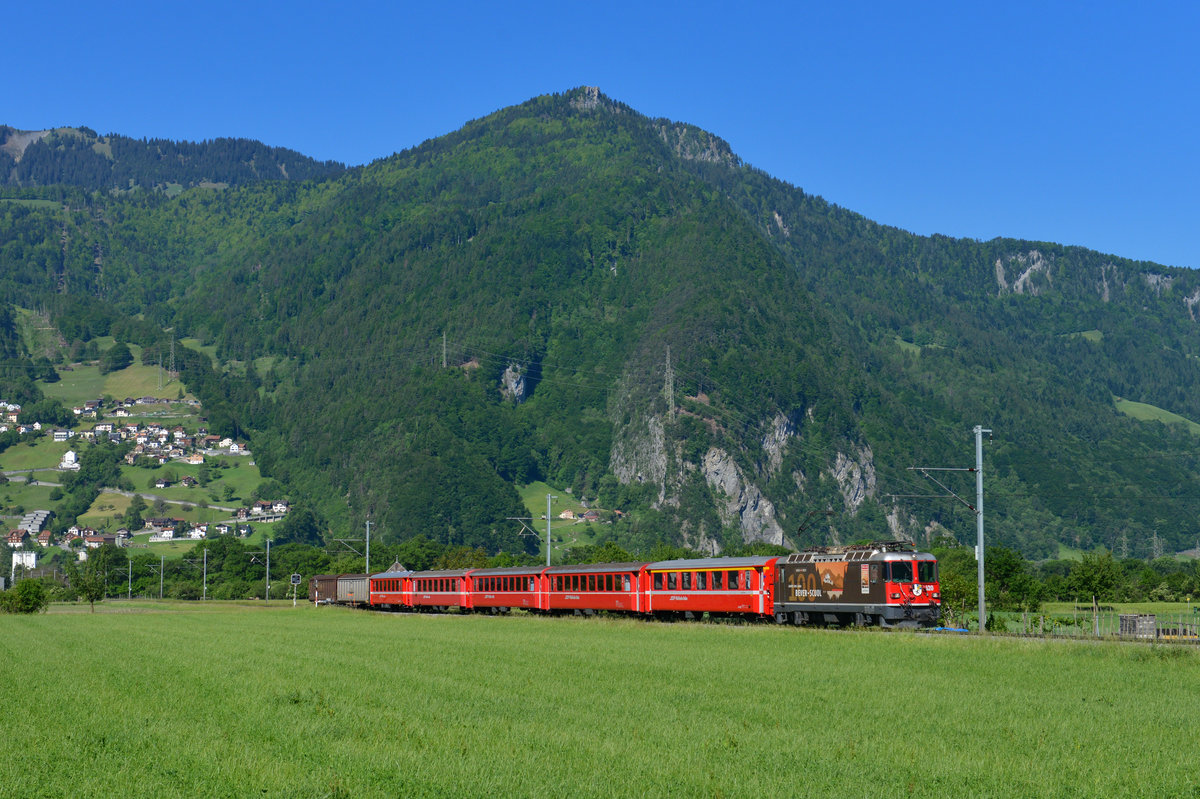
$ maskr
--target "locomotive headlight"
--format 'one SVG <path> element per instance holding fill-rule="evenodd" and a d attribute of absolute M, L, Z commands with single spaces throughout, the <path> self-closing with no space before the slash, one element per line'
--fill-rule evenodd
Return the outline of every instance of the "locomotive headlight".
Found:
<path fill-rule="evenodd" d="M 890 599 L 899 599 L 901 598 L 901 594 L 899 593 L 894 593 L 890 594 Z"/>
<path fill-rule="evenodd" d="M 932 592 L 931 594 L 932 598 L 936 599 L 940 599 L 940 592 Z"/>

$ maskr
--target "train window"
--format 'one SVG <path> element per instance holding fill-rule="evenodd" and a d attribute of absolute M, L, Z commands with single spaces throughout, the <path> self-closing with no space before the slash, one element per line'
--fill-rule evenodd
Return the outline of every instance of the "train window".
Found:
<path fill-rule="evenodd" d="M 667 574 L 667 590 L 676 590 L 678 581 L 678 573 L 672 572 Z"/>
<path fill-rule="evenodd" d="M 928 583 L 937 582 L 937 565 L 935 561 L 917 561 L 918 582 Z"/>
<path fill-rule="evenodd" d="M 612 574 L 602 576 L 603 583 L 602 590 L 609 592 L 613 591 L 612 580 Z"/>
<path fill-rule="evenodd" d="M 663 590 L 663 573 L 654 573 L 653 578 L 653 590 Z"/>
<path fill-rule="evenodd" d="M 870 582 L 874 583 L 878 581 L 880 576 L 880 569 L 879 564 L 871 564 L 870 569 Z"/>
<path fill-rule="evenodd" d="M 707 590 L 707 573 L 703 572 L 698 572 L 696 575 L 696 588 L 699 590 Z"/>
<path fill-rule="evenodd" d="M 692 572 L 683 572 L 681 576 L 681 590 L 690 590 L 692 585 Z"/>
<path fill-rule="evenodd" d="M 596 579 L 595 575 L 588 575 L 587 580 L 587 591 L 596 591 Z"/>
<path fill-rule="evenodd" d="M 734 571 L 727 572 L 727 585 L 730 590 L 737 590 L 739 586 L 738 583 L 738 572 Z"/>
<path fill-rule="evenodd" d="M 630 587 L 631 583 L 629 575 L 623 575 L 623 591 L 630 591 Z"/>
<path fill-rule="evenodd" d="M 535 578 L 531 577 L 528 580 L 528 590 L 531 592 L 535 591 Z"/>
<path fill-rule="evenodd" d="M 889 562 L 890 578 L 891 582 L 913 582 L 913 572 L 912 563 L 907 561 L 893 561 Z"/>
<path fill-rule="evenodd" d="M 723 590 L 724 576 L 724 572 L 718 572 L 711 572 L 711 582 L 713 590 Z"/>

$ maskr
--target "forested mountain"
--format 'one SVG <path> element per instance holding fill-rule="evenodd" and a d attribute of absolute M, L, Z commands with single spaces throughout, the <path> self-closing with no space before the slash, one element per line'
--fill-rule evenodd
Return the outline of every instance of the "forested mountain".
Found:
<path fill-rule="evenodd" d="M 1122 416 L 1114 399 L 1136 400 L 1200 421 L 1200 341 L 1194 317 L 1200 285 L 1194 273 L 1046 243 L 925 238 L 877 224 L 743 164 L 718 137 L 687 125 L 646 117 L 590 88 L 501 110 L 449 135 L 326 180 L 248 182 L 219 191 L 114 194 L 60 186 L 6 190 L 0 203 L 0 301 L 47 310 L 69 342 L 106 334 L 154 348 L 168 329 L 215 344 L 220 364 L 189 351 L 183 378 L 200 394 L 218 426 L 250 437 L 260 468 L 304 499 L 335 535 L 372 518 L 386 539 L 429 538 L 505 551 L 536 546 L 504 519 L 524 513 L 513 485 L 541 478 L 624 514 L 612 534 L 631 551 L 664 540 L 717 552 L 751 541 L 803 544 L 888 536 L 973 538 L 974 515 L 907 467 L 973 465 L 973 425 L 995 429 L 985 460 L 989 540 L 1048 557 L 1062 543 L 1149 555 L 1152 539 L 1183 550 L 1200 535 L 1196 439 L 1187 429 Z M 969 497 L 974 485 L 964 477 L 949 486 Z"/>
<path fill-rule="evenodd" d="M 95 191 L 126 190 L 134 188 L 175 190 L 186 187 L 240 185 L 268 180 L 317 180 L 333 177 L 344 171 L 344 165 L 334 162 L 318 162 L 289 149 L 268 146 L 253 140 L 225 138 L 197 143 L 158 139 L 140 140 L 118 135 L 99 136 L 88 127 L 23 132 L 0 124 L 0 185 L 19 186 L 67 185 Z"/>

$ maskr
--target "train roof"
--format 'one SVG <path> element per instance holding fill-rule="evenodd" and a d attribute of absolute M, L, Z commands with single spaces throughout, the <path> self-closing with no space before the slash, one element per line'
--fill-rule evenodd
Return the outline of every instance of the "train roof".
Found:
<path fill-rule="evenodd" d="M 371 575 L 371 579 L 381 579 L 402 578 L 410 576 L 415 573 L 410 570 L 404 570 L 400 571 L 389 571 L 377 573 Z"/>
<path fill-rule="evenodd" d="M 471 570 L 471 576 L 501 576 L 524 575 L 539 575 L 547 568 L 543 566 L 526 566 L 524 567 L 507 567 L 485 568 Z"/>
<path fill-rule="evenodd" d="M 408 575 L 416 579 L 452 577 L 463 577 L 472 569 L 454 569 L 452 570 L 441 570 L 419 571 L 412 572 Z"/>
<path fill-rule="evenodd" d="M 654 571 L 660 570 L 733 569 L 749 568 L 763 566 L 776 560 L 781 556 L 762 556 L 754 557 L 701 558 L 697 559 L 679 559 L 655 562 L 647 564 L 647 569 Z"/>
<path fill-rule="evenodd" d="M 545 574 L 586 573 L 639 572 L 646 562 L 621 562 L 619 563 L 602 563 L 563 565 L 545 569 Z"/>

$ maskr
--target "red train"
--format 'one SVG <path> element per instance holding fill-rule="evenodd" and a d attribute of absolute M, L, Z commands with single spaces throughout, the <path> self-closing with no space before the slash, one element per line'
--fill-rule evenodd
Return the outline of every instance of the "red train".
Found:
<path fill-rule="evenodd" d="M 381 609 L 507 613 L 514 608 L 549 614 L 611 612 L 662 618 L 773 618 L 777 623 L 900 626 L 934 626 L 941 610 L 936 558 L 906 542 L 880 542 L 860 546 L 816 548 L 785 556 L 689 559 L 668 561 L 426 571 L 394 571 L 368 575 L 319 575 L 310 580 L 310 601 L 363 605 Z M 369 594 L 364 598 L 361 586 L 369 583 Z"/>

